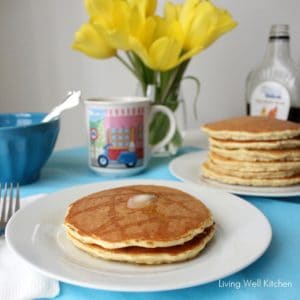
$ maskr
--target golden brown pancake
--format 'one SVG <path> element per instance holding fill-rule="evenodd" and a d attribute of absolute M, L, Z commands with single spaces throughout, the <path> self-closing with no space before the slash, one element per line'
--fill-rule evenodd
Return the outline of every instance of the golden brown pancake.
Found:
<path fill-rule="evenodd" d="M 223 183 L 237 185 L 262 186 L 260 187 L 267 186 L 274 187 L 294 185 L 300 183 L 300 174 L 289 177 L 279 178 L 244 178 L 236 176 L 228 175 L 223 172 L 218 171 L 218 172 L 214 171 L 206 162 L 201 165 L 202 173 L 203 177 L 218 181 Z"/>
<path fill-rule="evenodd" d="M 300 135 L 300 124 L 292 122 L 275 119 L 271 118 L 254 116 L 245 116 L 241 117 L 233 118 L 211 123 L 202 126 L 203 131 L 209 134 L 209 136 L 217 139 L 232 140 L 241 140 L 252 141 L 275 140 L 288 139 L 293 138 Z"/>
<path fill-rule="evenodd" d="M 107 249 L 94 244 L 83 243 L 75 237 L 69 232 L 67 234 L 70 239 L 74 244 L 76 246 L 82 250 L 93 256 L 109 260 L 120 261 L 141 264 L 157 264 L 178 262 L 193 258 L 200 253 L 212 238 L 215 232 L 215 226 L 213 225 L 197 235 L 191 240 L 183 244 L 169 247 L 148 248 L 132 246 L 116 249 Z"/>
<path fill-rule="evenodd" d="M 221 168 L 231 171 L 240 170 L 247 172 L 268 172 L 289 171 L 300 172 L 300 161 L 263 161 L 265 162 L 259 161 L 241 161 L 233 159 L 223 157 L 214 153 L 210 152 L 208 156 L 213 163 Z"/>
<path fill-rule="evenodd" d="M 244 141 L 226 140 L 211 138 L 209 138 L 209 141 L 210 145 L 215 147 L 227 149 L 288 149 L 300 147 L 300 138 L 298 137 L 291 139 L 277 140 L 255 141 Z"/>
<path fill-rule="evenodd" d="M 219 148 L 212 146 L 210 149 L 212 153 L 214 153 L 220 156 L 241 161 L 300 161 L 300 148 L 292 149 L 274 149 L 268 150 L 262 149 L 225 149 Z"/>
<path fill-rule="evenodd" d="M 216 164 L 210 159 L 209 158 L 206 162 L 207 166 L 213 171 L 217 173 L 218 173 L 235 177 L 248 178 L 265 179 L 282 178 L 291 177 L 300 174 L 300 170 L 277 170 L 276 172 L 272 171 L 250 171 L 241 167 L 240 168 L 235 170 L 229 169 L 224 168 L 222 165 Z"/>
<path fill-rule="evenodd" d="M 109 249 L 121 248 L 131 246 L 136 246 L 149 248 L 164 247 L 168 247 L 182 244 L 192 239 L 213 224 L 213 219 L 209 210 L 206 206 L 193 196 L 176 189 L 161 186 L 141 185 L 135 185 L 124 187 L 111 189 L 98 192 L 84 197 L 78 200 L 69 206 L 64 223 L 69 233 L 76 239 L 85 244 L 94 244 Z M 128 205 L 143 195 L 150 196 L 151 199 L 134 207 Z M 136 204 L 140 204 L 137 200 Z"/>

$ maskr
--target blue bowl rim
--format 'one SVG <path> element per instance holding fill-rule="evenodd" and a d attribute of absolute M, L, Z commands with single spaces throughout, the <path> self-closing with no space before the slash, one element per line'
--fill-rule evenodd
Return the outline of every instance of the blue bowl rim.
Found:
<path fill-rule="evenodd" d="M 18 126 L 8 126 L 0 127 L 0 131 L 10 129 L 17 129 L 26 128 L 35 127 L 48 124 L 55 123 L 59 121 L 59 117 L 55 119 L 54 120 L 43 123 L 39 122 L 41 123 L 30 124 Z M 17 116 L 15 117 L 22 116 L 39 116 L 42 118 L 48 114 L 44 112 L 16 112 L 18 113 L 9 112 L 7 113 L 0 113 L 0 118 L 4 116 Z"/>

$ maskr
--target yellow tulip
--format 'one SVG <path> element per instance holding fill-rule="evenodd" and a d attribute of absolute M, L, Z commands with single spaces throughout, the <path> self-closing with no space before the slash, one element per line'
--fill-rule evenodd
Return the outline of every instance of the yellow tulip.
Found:
<path fill-rule="evenodd" d="M 236 26 L 236 22 L 232 19 L 229 13 L 224 10 L 219 9 L 210 2 L 206 1 L 200 3 L 195 10 L 195 15 L 189 27 L 189 30 L 186 36 L 185 45 L 186 49 L 190 49 L 201 46 L 205 49 L 207 47 L 224 33 L 232 29 Z"/>
<path fill-rule="evenodd" d="M 153 16 L 155 12 L 157 4 L 157 0 L 101 0 L 85 0 L 85 6 L 88 13 L 91 18 L 96 17 L 106 18 L 110 18 L 110 14 L 114 9 L 114 7 L 118 6 L 122 3 L 127 6 L 131 9 L 137 8 L 139 10 L 140 14 L 144 16 L 144 17 Z"/>
<path fill-rule="evenodd" d="M 73 48 L 78 50 L 92 57 L 103 58 L 115 55 L 117 49 L 134 52 L 151 70 L 165 71 L 173 68 L 195 55 L 207 47 L 219 37 L 236 26 L 235 22 L 227 11 L 217 8 L 208 0 L 187 0 L 182 4 L 166 3 L 163 17 L 154 15 L 158 0 L 85 0 L 85 6 L 90 18 L 89 23 L 82 26 L 76 35 Z"/>
<path fill-rule="evenodd" d="M 186 0 L 183 5 L 175 5 L 171 3 L 167 3 L 165 6 L 165 18 L 172 20 L 178 20 L 182 28 L 184 36 L 184 53 L 181 58 L 182 61 L 193 56 L 210 45 L 223 34 L 232 29 L 236 26 L 236 22 L 232 18 L 230 14 L 225 10 L 220 9 L 213 5 L 210 1 L 204 0 Z"/>
<path fill-rule="evenodd" d="M 121 0 L 85 0 L 85 6 L 90 17 L 90 21 L 106 38 L 113 47 L 118 49 L 129 50 L 131 37 L 136 37 L 140 36 L 140 29 L 146 21 L 146 17 L 154 13 L 156 6 L 156 1 L 152 0 L 127 0 L 129 1 Z"/>
<path fill-rule="evenodd" d="M 89 22 L 95 27 L 108 42 L 113 48 L 122 49 L 128 49 L 128 30 L 130 14 L 129 6 L 127 2 L 122 0 L 85 0 L 85 6 L 90 18 Z"/>
<path fill-rule="evenodd" d="M 107 42 L 104 36 L 102 36 L 101 32 L 97 31 L 95 27 L 88 23 L 83 25 L 76 33 L 75 36 L 75 40 L 72 46 L 72 48 L 81 52 L 91 57 L 100 59 L 112 57 L 116 54 L 116 49 L 111 47 Z"/>
<path fill-rule="evenodd" d="M 145 64 L 151 69 L 163 71 L 170 69 L 176 66 L 179 62 L 180 55 L 182 51 L 183 40 L 183 36 L 181 28 L 178 22 L 173 20 L 169 21 L 160 17 L 155 16 L 147 18 L 147 19 L 144 25 L 141 29 L 141 34 L 140 38 L 131 38 L 131 51 L 138 55 Z"/>

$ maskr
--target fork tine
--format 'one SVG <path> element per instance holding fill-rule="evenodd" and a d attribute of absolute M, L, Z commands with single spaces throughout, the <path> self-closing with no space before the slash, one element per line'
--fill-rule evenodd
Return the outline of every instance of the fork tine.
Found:
<path fill-rule="evenodd" d="M 9 220 L 15 212 L 19 209 L 20 205 L 20 199 L 19 184 L 17 183 L 15 188 L 13 183 L 7 184 L 9 183 L 4 183 L 4 192 L 3 189 L 3 184 L 0 183 L 0 204 L 3 203 L 0 207 L 0 237 L 4 232 L 5 228 Z M 3 198 L 2 196 L 1 198 L 2 194 L 3 192 Z M 2 201 L 1 200 L 2 197 Z"/>
<path fill-rule="evenodd" d="M 15 209 L 15 213 L 20 207 L 20 196 L 19 187 L 19 183 L 17 183 L 16 188 L 16 198 Z"/>
<path fill-rule="evenodd" d="M 8 221 L 12 215 L 13 213 L 13 201 L 14 203 L 13 198 L 13 183 L 10 183 L 9 190 L 9 194 L 8 209 L 6 220 Z"/>
<path fill-rule="evenodd" d="M 4 188 L 4 194 L 2 200 L 2 209 L 1 216 L 0 218 L 1 222 L 5 222 L 6 208 L 7 192 L 7 183 L 5 183 Z"/>
<path fill-rule="evenodd" d="M 2 193 L 2 185 L 0 182 L 0 210 L 1 214 L 0 217 L 0 222 L 2 222 L 2 216 L 1 218 L 2 212 L 2 205 L 3 207 L 2 201 L 2 197 L 1 199 Z"/>

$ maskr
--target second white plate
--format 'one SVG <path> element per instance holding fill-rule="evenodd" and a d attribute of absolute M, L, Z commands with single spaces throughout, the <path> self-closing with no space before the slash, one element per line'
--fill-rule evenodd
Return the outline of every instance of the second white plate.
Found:
<path fill-rule="evenodd" d="M 257 196 L 270 197 L 283 197 L 300 196 L 300 185 L 296 185 L 287 187 L 259 187 L 247 186 L 233 185 L 225 184 L 210 180 L 202 178 L 201 174 L 201 170 L 200 165 L 207 159 L 208 151 L 200 151 L 186 154 L 178 157 L 171 161 L 169 168 L 172 174 L 177 178 L 183 181 L 199 185 L 212 187 L 217 188 L 230 193 L 241 195 Z"/>

